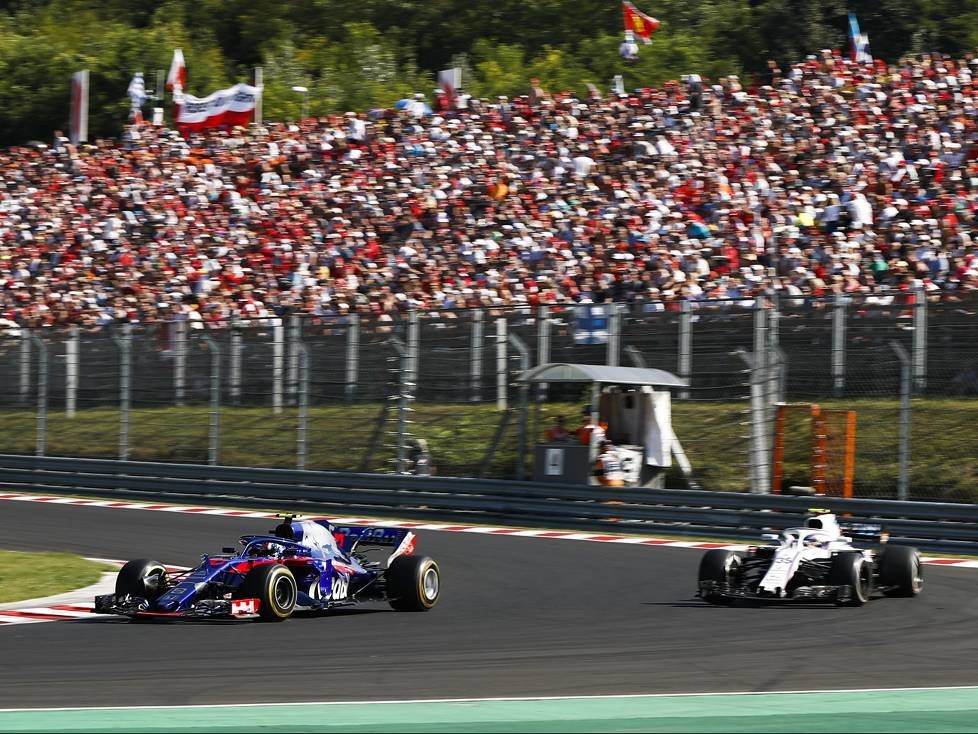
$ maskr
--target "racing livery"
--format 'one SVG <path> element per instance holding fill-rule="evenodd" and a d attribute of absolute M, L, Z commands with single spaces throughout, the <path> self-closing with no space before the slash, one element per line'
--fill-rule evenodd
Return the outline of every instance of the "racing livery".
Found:
<path fill-rule="evenodd" d="M 282 621 L 297 611 L 322 611 L 367 601 L 385 601 L 398 611 L 425 611 L 434 607 L 440 595 L 440 570 L 432 559 L 415 554 L 416 537 L 409 531 L 399 528 L 335 526 L 325 520 L 297 520 L 295 515 L 282 515 L 283 521 L 267 535 L 245 535 L 240 538 L 243 549 L 225 548 L 221 554 L 203 555 L 197 568 L 171 575 L 161 563 L 144 559 L 129 561 L 118 573 L 115 593 L 95 597 L 94 612 L 121 615 L 133 618 L 231 618 Z"/>
<path fill-rule="evenodd" d="M 701 561 L 698 580 L 698 596 L 713 604 L 728 604 L 738 599 L 827 601 L 846 606 L 861 606 L 877 591 L 889 596 L 915 597 L 923 588 L 922 567 L 918 551 L 913 547 L 884 545 L 887 538 L 880 525 L 840 523 L 834 514 L 821 510 L 813 510 L 804 527 L 789 528 L 780 534 L 767 534 L 762 537 L 774 543 L 762 546 L 751 546 L 744 553 L 717 549 L 708 551 Z M 869 546 L 857 548 L 856 542 Z"/>

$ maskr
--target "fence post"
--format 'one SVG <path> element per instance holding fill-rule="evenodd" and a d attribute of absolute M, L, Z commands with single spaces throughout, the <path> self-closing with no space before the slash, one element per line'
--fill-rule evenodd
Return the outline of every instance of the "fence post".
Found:
<path fill-rule="evenodd" d="M 412 308 L 408 315 L 407 343 L 408 375 L 408 380 L 413 389 L 412 393 L 416 398 L 419 373 L 420 345 L 419 315 L 417 310 Z"/>
<path fill-rule="evenodd" d="M 901 370 L 899 436 L 899 471 L 897 487 L 897 499 L 903 501 L 909 500 L 909 470 L 910 448 L 911 393 L 912 387 L 912 360 L 903 346 L 897 340 L 891 340 L 890 346 L 900 362 Z"/>
<path fill-rule="evenodd" d="M 529 385 L 525 382 L 519 382 L 519 419 L 518 426 L 516 479 L 521 482 L 525 477 L 527 446 L 527 429 L 528 397 Z M 508 340 L 519 354 L 521 370 L 524 374 L 530 369 L 531 365 L 530 353 L 525 343 L 515 334 L 509 334 Z"/>
<path fill-rule="evenodd" d="M 298 412 L 297 435 L 297 457 L 296 468 L 303 471 L 306 467 L 308 439 L 308 407 L 309 385 L 309 349 L 303 342 L 297 342 L 298 362 Z"/>
<path fill-rule="evenodd" d="M 497 410 L 507 410 L 507 323 L 505 317 L 496 318 L 496 374 Z"/>
<path fill-rule="evenodd" d="M 120 396 L 119 461 L 128 461 L 129 447 L 129 427 L 131 395 L 130 391 L 131 369 L 131 324 L 127 323 L 122 325 L 122 336 L 112 336 L 120 350 L 120 377 L 119 384 Z"/>
<path fill-rule="evenodd" d="M 30 337 L 36 347 L 38 356 L 37 412 L 36 419 L 36 456 L 44 456 L 46 447 L 46 430 L 48 394 L 48 381 L 49 377 L 48 364 L 48 351 L 47 346 L 43 339 L 35 333 L 31 332 Z"/>
<path fill-rule="evenodd" d="M 218 464 L 219 446 L 219 430 L 221 377 L 220 373 L 221 357 L 220 348 L 216 341 L 208 333 L 202 333 L 201 337 L 210 351 L 211 360 L 210 371 L 210 403 L 208 437 L 208 464 L 213 465 Z"/>
<path fill-rule="evenodd" d="M 537 364 L 541 365 L 549 363 L 550 359 L 551 335 L 551 325 L 549 315 L 549 307 L 545 305 L 539 307 L 538 311 L 537 332 Z M 546 401 L 549 386 L 545 383 L 540 383 L 537 387 L 536 402 Z"/>
<path fill-rule="evenodd" d="M 27 405 L 30 390 L 31 376 L 31 355 L 30 355 L 32 335 L 29 328 L 23 327 L 20 331 L 21 337 L 19 355 L 19 375 L 20 379 L 19 390 L 20 404 Z"/>
<path fill-rule="evenodd" d="M 927 373 L 927 306 L 926 293 L 923 287 L 914 288 L 913 331 L 912 355 L 913 367 L 913 386 L 915 392 L 920 393 L 926 389 Z"/>
<path fill-rule="evenodd" d="M 620 350 L 623 315 L 622 311 L 624 304 L 613 302 L 608 305 L 610 311 L 609 316 L 609 331 L 606 362 L 608 366 L 619 366 L 620 362 Z"/>
<path fill-rule="evenodd" d="M 359 363 L 360 328 L 360 316 L 356 313 L 350 313 L 347 334 L 346 357 L 345 392 L 346 401 L 351 403 L 355 400 L 358 381 Z"/>
<path fill-rule="evenodd" d="M 680 302 L 679 333 L 679 349 L 677 370 L 679 376 L 689 383 L 691 375 L 692 339 L 692 304 L 687 298 Z M 679 399 L 686 400 L 691 396 L 687 390 L 681 390 L 678 395 Z"/>
<path fill-rule="evenodd" d="M 298 343 L 301 339 L 301 322 L 298 314 L 292 314 L 289 320 L 288 331 L 288 348 L 287 365 L 286 386 L 287 404 L 291 406 L 297 404 L 298 379 L 299 365 L 298 367 L 299 354 Z"/>
<path fill-rule="evenodd" d="M 484 315 L 482 309 L 477 309 L 472 312 L 472 322 L 470 352 L 470 364 L 471 402 L 479 402 L 481 398 L 481 382 L 484 344 L 483 346 L 483 319 Z"/>
<path fill-rule="evenodd" d="M 230 334 L 230 389 L 231 403 L 236 406 L 240 405 L 242 374 L 242 341 L 241 326 L 238 318 L 232 318 L 230 325 L 231 329 Z"/>
<path fill-rule="evenodd" d="M 273 380 L 272 395 L 273 410 L 274 414 L 281 414 L 283 406 L 284 357 L 285 328 L 281 318 L 274 318 L 273 323 L 273 365 L 272 376 Z"/>
<path fill-rule="evenodd" d="M 174 352 L 174 366 L 175 404 L 183 407 L 185 400 L 186 372 L 187 342 L 187 323 L 184 319 L 176 322 L 170 322 L 170 326 L 175 329 Z"/>
<path fill-rule="evenodd" d="M 786 401 L 788 368 L 788 359 L 786 353 L 778 346 L 773 346 L 772 351 L 772 355 L 774 359 L 773 366 L 773 375 L 774 385 L 772 402 L 777 403 L 782 403 Z"/>
<path fill-rule="evenodd" d="M 780 344 L 780 334 L 779 330 L 781 314 L 780 309 L 780 297 L 777 291 L 772 290 L 769 296 L 769 302 L 770 304 L 768 316 L 768 341 L 772 348 L 779 348 Z"/>
<path fill-rule="evenodd" d="M 74 418 L 76 414 L 79 371 L 80 329 L 74 324 L 69 331 L 69 339 L 65 342 L 66 354 L 66 381 L 65 404 L 66 417 Z"/>
<path fill-rule="evenodd" d="M 756 301 L 754 312 L 754 353 L 749 355 L 739 351 L 739 355 L 749 368 L 750 372 L 750 438 L 751 460 L 750 464 L 751 492 L 759 494 L 770 493 L 770 465 L 768 459 L 768 443 L 767 418 L 768 408 L 767 379 L 768 375 L 767 362 L 767 312 L 764 296 L 759 296 Z"/>
<path fill-rule="evenodd" d="M 409 362 L 408 351 L 403 342 L 395 336 L 391 336 L 390 342 L 397 352 L 399 365 L 398 376 L 398 408 L 396 452 L 396 473 L 401 474 L 406 473 L 407 449 L 406 445 L 409 404 L 413 397 L 409 392 Z"/>
<path fill-rule="evenodd" d="M 753 349 L 754 367 L 763 372 L 768 367 L 768 311 L 766 307 L 766 300 L 764 296 L 758 296 L 755 301 L 753 325 Z"/>
<path fill-rule="evenodd" d="M 401 393 L 399 402 L 397 459 L 398 473 L 407 473 L 407 461 L 408 415 L 411 411 L 410 404 L 417 398 L 417 388 L 420 340 L 419 329 L 419 319 L 417 310 L 412 308 L 408 313 L 407 341 L 402 353 L 401 370 Z"/>
<path fill-rule="evenodd" d="M 845 297 L 840 293 L 836 293 L 833 298 L 832 311 L 832 350 L 831 367 L 833 382 L 833 392 L 836 397 L 842 397 L 845 391 L 846 377 L 846 347 L 845 343 L 846 325 L 846 306 Z"/>

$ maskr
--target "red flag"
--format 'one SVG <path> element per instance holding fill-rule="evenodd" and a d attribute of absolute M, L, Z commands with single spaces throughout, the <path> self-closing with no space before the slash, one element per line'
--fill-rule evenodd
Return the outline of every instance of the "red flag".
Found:
<path fill-rule="evenodd" d="M 640 11 L 630 2 L 623 0 L 622 4 L 624 16 L 624 27 L 626 31 L 631 31 L 638 37 L 642 39 L 645 44 L 651 44 L 651 35 L 659 28 L 659 21 L 653 17 L 645 14 Z"/>
<path fill-rule="evenodd" d="M 182 48 L 175 49 L 166 81 L 166 89 L 175 89 L 180 92 L 185 88 L 187 73 Z"/>

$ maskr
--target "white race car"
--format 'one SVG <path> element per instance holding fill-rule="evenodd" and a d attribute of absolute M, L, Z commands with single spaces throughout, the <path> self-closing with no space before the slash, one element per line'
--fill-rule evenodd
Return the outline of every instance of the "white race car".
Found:
<path fill-rule="evenodd" d="M 889 596 L 913 597 L 920 593 L 923 583 L 920 555 L 914 547 L 884 545 L 887 536 L 879 525 L 859 524 L 840 524 L 835 515 L 827 511 L 813 510 L 804 527 L 789 528 L 780 534 L 765 534 L 763 538 L 774 542 L 769 545 L 749 547 L 746 551 L 709 550 L 702 559 L 699 567 L 698 596 L 712 604 L 729 604 L 738 599 L 773 601 L 829 601 L 848 606 L 861 606 L 877 591 Z M 876 541 L 872 547 L 855 547 L 854 538 Z"/>

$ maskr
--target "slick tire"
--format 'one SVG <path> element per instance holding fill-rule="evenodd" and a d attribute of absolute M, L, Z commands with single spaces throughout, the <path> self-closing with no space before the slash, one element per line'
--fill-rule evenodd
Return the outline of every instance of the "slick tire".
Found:
<path fill-rule="evenodd" d="M 388 600 L 391 607 L 398 611 L 420 612 L 430 610 L 438 601 L 440 594 L 440 571 L 436 562 L 426 556 L 397 556 L 386 571 L 386 584 Z"/>
<path fill-rule="evenodd" d="M 701 560 L 698 576 L 699 588 L 704 581 L 728 584 L 735 584 L 742 563 L 741 556 L 735 552 L 719 549 L 711 549 L 706 552 Z M 735 600 L 722 594 L 708 593 L 702 596 L 708 603 L 720 605 L 730 605 Z"/>
<path fill-rule="evenodd" d="M 248 572 L 245 578 L 233 595 L 235 599 L 259 599 L 258 615 L 261 621 L 279 622 L 289 618 L 294 611 L 297 599 L 297 586 L 295 578 L 289 569 L 281 564 L 266 564 L 257 567 Z"/>
<path fill-rule="evenodd" d="M 861 606 L 870 600 L 873 589 L 873 566 L 858 552 L 840 552 L 832 557 L 832 562 L 828 576 L 828 584 L 836 586 L 850 586 L 851 590 L 848 600 L 836 602 L 842 606 Z"/>
<path fill-rule="evenodd" d="M 884 589 L 884 595 L 894 597 L 912 597 L 919 594 L 923 586 L 923 569 L 919 553 L 916 548 L 905 546 L 885 546 L 879 556 L 879 582 L 882 587 L 889 587 Z"/>
<path fill-rule="evenodd" d="M 157 561 L 146 559 L 129 560 L 120 570 L 116 580 L 115 591 L 117 595 L 126 595 L 143 598 L 153 602 L 169 587 L 169 579 L 165 567 Z"/>

